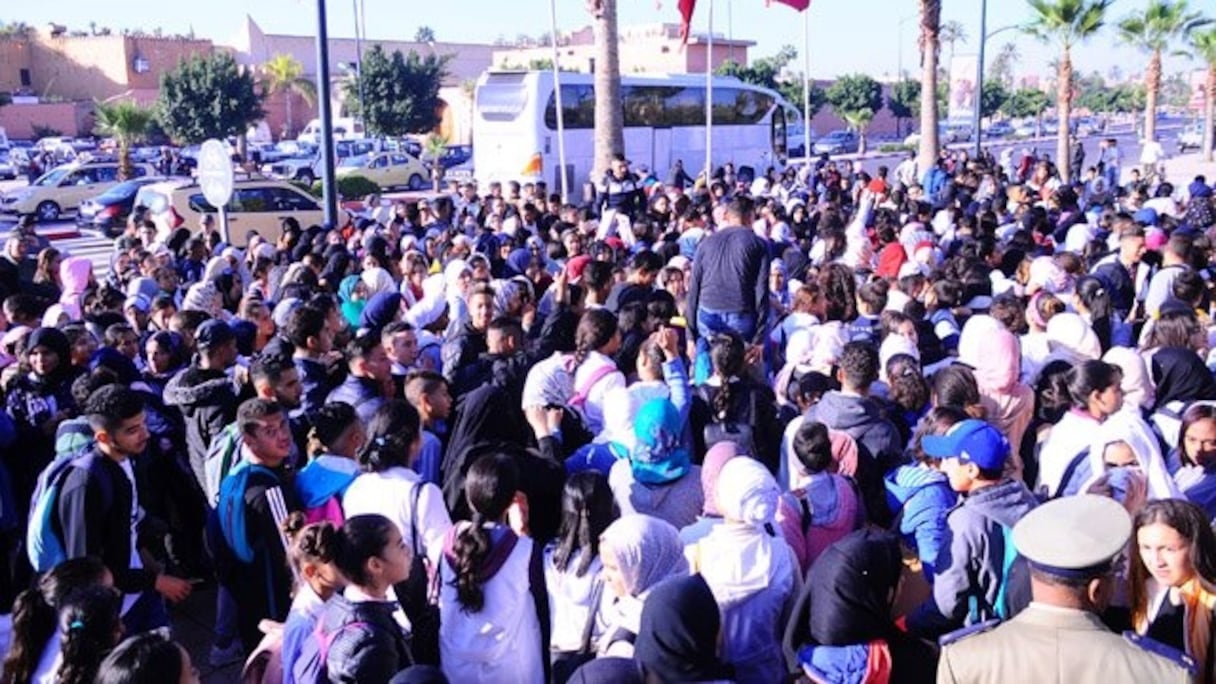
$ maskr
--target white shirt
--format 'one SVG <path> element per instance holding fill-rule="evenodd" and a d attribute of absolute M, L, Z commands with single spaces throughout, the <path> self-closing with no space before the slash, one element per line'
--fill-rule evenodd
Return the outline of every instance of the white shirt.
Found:
<path fill-rule="evenodd" d="M 433 485 L 422 483 L 420 476 L 413 471 L 403 467 L 394 467 L 382 472 L 365 473 L 356 478 L 347 490 L 343 498 L 343 512 L 347 518 L 362 514 L 377 514 L 385 516 L 396 524 L 406 543 L 413 547 L 414 543 L 412 530 L 416 527 L 422 537 L 421 541 L 430 562 L 434 568 L 441 557 L 444 538 L 451 526 L 451 520 L 440 491 Z M 414 486 L 423 486 L 418 498 L 417 509 L 418 519 L 416 523 L 411 505 Z"/>

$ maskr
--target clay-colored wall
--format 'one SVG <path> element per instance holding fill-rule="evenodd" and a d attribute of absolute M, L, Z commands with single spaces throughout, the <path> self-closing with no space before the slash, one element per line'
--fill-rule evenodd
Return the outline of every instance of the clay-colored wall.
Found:
<path fill-rule="evenodd" d="M 87 102 L 81 103 L 60 103 L 16 104 L 0 107 L 0 125 L 11 139 L 35 139 L 34 126 L 37 125 L 61 131 L 64 135 L 79 136 L 92 134 L 92 104 Z"/>
<path fill-rule="evenodd" d="M 106 99 L 133 89 L 158 89 L 160 73 L 173 67 L 182 59 L 191 55 L 209 53 L 212 49 L 210 41 L 169 38 L 137 37 L 117 35 L 103 36 L 52 37 L 40 33 L 31 43 L 31 66 L 35 94 L 74 100 Z M 150 68 L 146 73 L 136 73 L 133 63 L 138 55 L 147 60 Z"/>
<path fill-rule="evenodd" d="M 14 92 L 21 89 L 20 69 L 31 69 L 30 58 L 31 48 L 27 39 L 0 38 L 0 92 Z"/>

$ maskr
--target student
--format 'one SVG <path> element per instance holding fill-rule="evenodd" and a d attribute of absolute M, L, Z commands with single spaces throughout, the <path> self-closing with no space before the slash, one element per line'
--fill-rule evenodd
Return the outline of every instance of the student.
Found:
<path fill-rule="evenodd" d="M 467 473 L 465 489 L 473 520 L 455 525 L 445 539 L 444 561 L 440 565 L 441 664 L 445 675 L 453 682 L 507 684 L 545 682 L 547 674 L 548 601 L 540 559 L 530 538 L 522 537 L 506 524 L 509 511 L 518 509 L 518 471 L 514 460 L 504 455 L 486 455 L 474 462 Z"/>
<path fill-rule="evenodd" d="M 283 627 L 280 655 L 284 684 L 293 684 L 295 680 L 293 670 L 307 639 L 311 638 L 327 601 L 345 586 L 346 581 L 335 563 L 332 538 L 337 529 L 328 521 L 306 525 L 303 515 L 296 513 L 288 516 L 283 529 L 292 542 L 288 554 L 295 575 L 298 579 L 290 610 Z"/>
<path fill-rule="evenodd" d="M 423 427 L 421 451 L 418 458 L 417 471 L 426 482 L 438 485 L 442 484 L 441 471 L 444 444 L 443 440 L 447 434 L 447 421 L 451 416 L 453 401 L 447 382 L 440 373 L 432 371 L 415 371 L 407 377 L 404 384 L 404 395 L 407 401 L 416 408 L 421 418 Z"/>
<path fill-rule="evenodd" d="M 821 422 L 802 422 L 794 437 L 793 450 L 803 470 L 803 476 L 809 480 L 806 484 L 784 494 L 780 499 L 776 517 L 784 537 L 794 552 L 804 575 L 818 556 L 830 545 L 864 524 L 865 512 L 855 485 L 845 477 L 832 473 L 829 469 L 833 462 L 832 443 L 828 430 Z"/>
<path fill-rule="evenodd" d="M 1012 601 L 1020 588 L 1005 585 L 1011 579 L 1005 576 L 1005 544 L 1010 543 L 1008 532 L 1018 520 L 1036 506 L 1037 501 L 1022 482 L 1004 477 L 1003 471 L 1011 446 L 1001 433 L 984 421 L 969 419 L 955 425 L 942 436 L 925 436 L 921 446 L 929 456 L 942 459 L 942 470 L 946 473 L 952 489 L 962 495 L 962 503 L 950 511 L 947 518 L 948 536 L 943 546 L 949 562 L 939 564 L 933 583 L 933 595 L 907 618 L 907 627 L 910 634 L 936 634 L 985 621 L 998 616 L 1009 617 L 1019 606 L 997 606 L 998 595 Z"/>
<path fill-rule="evenodd" d="M 262 638 L 258 625 L 263 618 L 282 622 L 288 614 L 292 581 L 287 560 L 287 545 L 282 526 L 288 515 L 302 508 L 283 465 L 290 452 L 291 438 L 284 409 L 277 403 L 256 397 L 241 404 L 237 414 L 237 423 L 242 438 L 241 459 L 221 484 L 217 513 L 227 555 L 233 556 L 221 565 L 220 582 L 232 595 L 238 607 L 238 635 L 247 652 L 252 652 Z"/>
<path fill-rule="evenodd" d="M 113 589 L 101 586 L 94 586 L 74 591 L 64 602 L 59 614 L 59 631 L 61 642 L 61 650 L 54 682 L 58 684 L 92 684 L 102 661 L 121 639 L 123 632 L 123 625 L 119 615 L 122 602 L 120 593 Z"/>
<path fill-rule="evenodd" d="M 0 679 L 3 684 L 18 684 L 24 682 L 42 682 L 53 678 L 53 669 L 61 649 L 61 637 L 58 628 L 58 614 L 69 594 L 96 586 L 113 587 L 113 576 L 99 558 L 88 556 L 65 561 L 43 575 L 33 587 L 22 592 L 12 606 L 12 624 L 8 651 L 4 659 Z"/>
<path fill-rule="evenodd" d="M 236 338 L 228 324 L 218 320 L 207 320 L 193 334 L 198 353 L 195 363 L 167 383 L 164 394 L 165 404 L 180 408 L 186 424 L 186 444 L 190 465 L 200 486 L 206 487 L 205 465 L 207 453 L 212 440 L 234 419 L 237 400 L 234 383 L 226 371 L 235 364 L 237 356 Z"/>
<path fill-rule="evenodd" d="M 127 639 L 111 652 L 100 665 L 94 684 L 199 684 L 199 673 L 192 663 L 189 653 L 185 648 L 173 640 L 166 631 L 157 630 L 138 634 Z"/>
<path fill-rule="evenodd" d="M 418 335 L 414 327 L 409 323 L 402 321 L 397 321 L 385 326 L 381 334 L 381 341 L 389 358 L 391 365 L 390 371 L 394 384 L 394 397 L 401 396 L 408 376 L 414 368 L 419 356 L 419 344 Z"/>
<path fill-rule="evenodd" d="M 365 333 L 357 336 L 347 344 L 344 353 L 349 373 L 344 381 L 328 394 L 327 403 L 344 402 L 354 407 L 361 421 L 366 422 L 370 420 L 379 406 L 385 401 L 385 397 L 391 385 L 390 362 L 377 334 Z"/>
<path fill-rule="evenodd" d="M 309 434 L 309 461 L 296 475 L 294 486 L 310 523 L 325 519 L 339 525 L 343 519 L 341 499 L 360 472 L 357 456 L 366 441 L 366 432 L 353 407 L 342 402 L 328 403 L 308 416 L 312 424 Z"/>
<path fill-rule="evenodd" d="M 90 395 L 86 410 L 95 442 L 91 451 L 71 467 L 60 488 L 51 530 L 62 540 L 68 558 L 98 556 L 113 573 L 115 587 L 124 593 L 123 616 L 128 629 L 133 632 L 169 625 L 163 599 L 180 602 L 190 595 L 190 582 L 145 568 L 136 545 L 140 507 L 131 459 L 144 453 L 149 438 L 145 423 L 143 402 L 137 392 L 117 385 L 107 385 Z"/>
<path fill-rule="evenodd" d="M 351 517 L 340 527 L 329 534 L 317 536 L 321 555 L 332 556 L 337 567 L 349 582 L 343 591 L 334 595 L 326 604 L 313 637 L 306 645 L 295 667 L 295 679 L 301 683 L 311 681 L 300 667 L 324 655 L 325 681 L 385 684 L 397 673 L 414 663 L 403 627 L 393 615 L 401 608 L 391 597 L 391 587 L 406 580 L 410 573 L 411 557 L 409 548 L 396 525 L 382 515 L 359 515 Z"/>
<path fill-rule="evenodd" d="M 334 337 L 323 312 L 312 306 L 299 306 L 291 313 L 283 330 L 287 339 L 294 347 L 293 357 L 303 388 L 301 403 L 295 414 L 306 413 L 323 405 L 333 386 L 330 381 L 330 364 L 332 360 Z"/>

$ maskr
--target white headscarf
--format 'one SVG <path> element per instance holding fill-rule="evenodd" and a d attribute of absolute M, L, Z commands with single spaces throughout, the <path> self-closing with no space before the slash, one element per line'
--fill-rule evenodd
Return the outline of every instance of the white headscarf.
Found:
<path fill-rule="evenodd" d="M 1179 489 L 1167 469 L 1155 435 L 1139 415 L 1129 411 L 1120 411 L 1107 418 L 1101 425 L 1089 451 L 1089 459 L 1092 477 L 1082 488 L 1082 493 L 1105 472 L 1104 453 L 1107 446 L 1122 441 L 1129 446 L 1141 470 L 1147 478 L 1149 500 L 1180 498 Z"/>
<path fill-rule="evenodd" d="M 1155 397 L 1155 388 L 1143 357 L 1133 349 L 1125 347 L 1112 347 L 1102 359 L 1108 363 L 1118 366 L 1122 372 L 1121 388 L 1124 394 L 1123 409 L 1136 412 L 1149 408 L 1153 405 Z"/>
<path fill-rule="evenodd" d="M 607 546 L 617 563 L 626 592 L 631 596 L 641 596 L 663 580 L 688 574 L 689 569 L 678 531 L 673 525 L 661 519 L 641 514 L 624 515 L 609 526 L 601 536 L 601 548 Z"/>
<path fill-rule="evenodd" d="M 767 468 L 752 458 L 731 459 L 723 468 L 717 481 L 716 498 L 719 511 L 725 519 L 755 527 L 760 527 L 773 521 L 775 517 L 779 498 L 781 493 L 773 477 Z"/>
<path fill-rule="evenodd" d="M 1101 345 L 1091 326 L 1077 313 L 1063 312 L 1052 317 L 1048 323 L 1046 332 L 1048 341 L 1048 346 L 1051 352 L 1049 361 L 1055 358 L 1063 359 L 1074 363 L 1089 360 L 1098 360 L 1101 356 Z"/>
<path fill-rule="evenodd" d="M 361 278 L 367 287 L 368 291 L 367 298 L 369 300 L 376 294 L 397 292 L 397 290 L 394 280 L 387 270 L 377 267 L 363 271 Z"/>

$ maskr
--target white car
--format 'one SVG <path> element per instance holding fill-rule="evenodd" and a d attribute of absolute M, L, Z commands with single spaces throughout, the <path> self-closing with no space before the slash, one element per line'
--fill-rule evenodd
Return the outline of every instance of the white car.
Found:
<path fill-rule="evenodd" d="M 1200 150 L 1203 143 L 1203 122 L 1198 121 L 1188 126 L 1179 133 L 1177 142 L 1179 154 L 1184 153 L 1191 149 Z"/>

